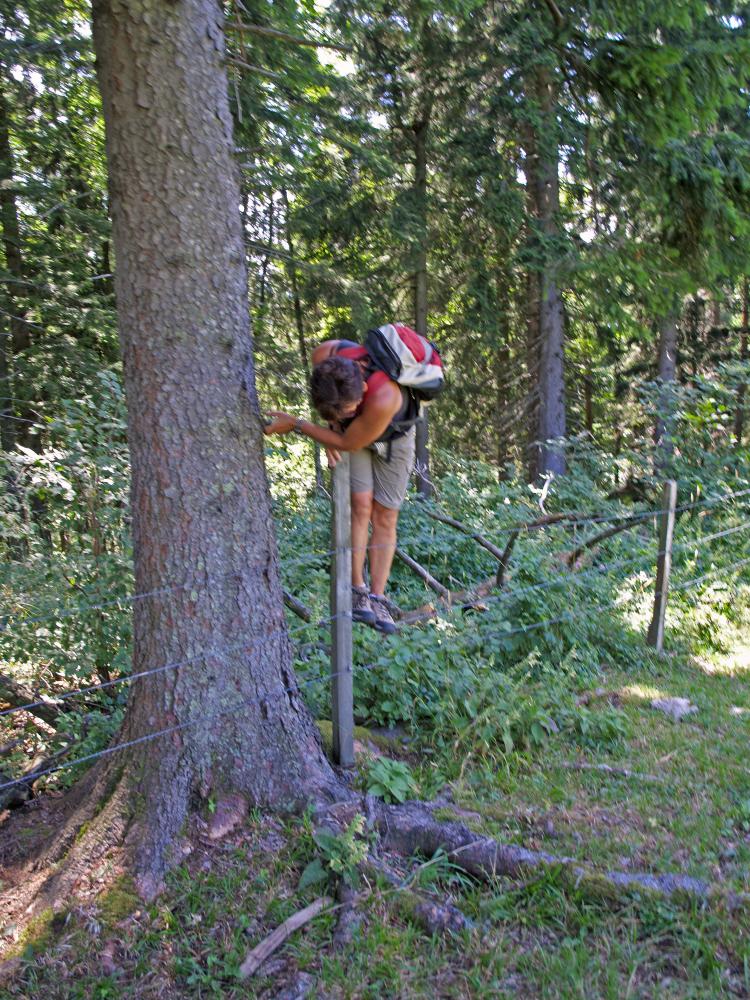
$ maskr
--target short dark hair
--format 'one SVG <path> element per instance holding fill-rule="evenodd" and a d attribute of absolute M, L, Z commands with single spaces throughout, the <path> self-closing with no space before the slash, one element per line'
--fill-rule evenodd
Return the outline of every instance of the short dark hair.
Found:
<path fill-rule="evenodd" d="M 312 403 L 323 418 L 330 421 L 336 420 L 338 411 L 341 407 L 361 400 L 364 394 L 364 381 L 359 364 L 352 359 L 340 357 L 328 357 L 313 369 L 310 383 Z"/>

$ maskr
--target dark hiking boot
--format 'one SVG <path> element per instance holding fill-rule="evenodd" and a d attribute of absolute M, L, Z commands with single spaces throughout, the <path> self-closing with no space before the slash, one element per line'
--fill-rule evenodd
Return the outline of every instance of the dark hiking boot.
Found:
<path fill-rule="evenodd" d="M 376 626 L 376 615 L 371 605 L 369 596 L 366 587 L 360 587 L 352 586 L 352 619 L 371 626 Z"/>
<path fill-rule="evenodd" d="M 370 603 L 376 619 L 374 623 L 375 628 L 387 635 L 395 634 L 397 628 L 389 608 L 389 603 L 385 597 L 371 594 L 369 596 Z"/>

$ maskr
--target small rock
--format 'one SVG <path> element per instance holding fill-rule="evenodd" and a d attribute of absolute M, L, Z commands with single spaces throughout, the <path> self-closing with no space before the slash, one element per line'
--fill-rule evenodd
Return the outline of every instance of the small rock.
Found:
<path fill-rule="evenodd" d="M 8 983 L 17 975 L 21 968 L 21 957 L 15 957 L 10 959 L 0 962 L 0 985 Z"/>
<path fill-rule="evenodd" d="M 671 717 L 675 722 L 679 722 L 685 717 L 697 712 L 698 708 L 685 698 L 678 697 L 674 698 L 653 699 L 651 702 L 651 707 Z"/>
<path fill-rule="evenodd" d="M 274 996 L 273 1000 L 305 1000 L 310 994 L 315 985 L 315 977 L 307 973 L 300 972 L 278 993 Z"/>
<path fill-rule="evenodd" d="M 210 840 L 215 841 L 221 839 L 234 829 L 243 821 L 248 811 L 248 804 L 244 796 L 237 794 L 231 794 L 222 798 L 217 802 L 215 810 L 208 823 L 208 836 Z"/>
<path fill-rule="evenodd" d="M 730 706 L 730 715 L 735 716 L 739 716 L 750 715 L 750 709 L 738 706 Z"/>

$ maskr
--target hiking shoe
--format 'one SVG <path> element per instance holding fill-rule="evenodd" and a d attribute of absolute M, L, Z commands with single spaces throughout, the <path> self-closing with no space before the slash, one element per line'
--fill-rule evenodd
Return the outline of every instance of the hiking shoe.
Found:
<path fill-rule="evenodd" d="M 370 604 L 375 615 L 374 627 L 388 636 L 398 631 L 389 608 L 389 603 L 385 597 L 371 594 L 369 596 Z"/>
<path fill-rule="evenodd" d="M 376 626 L 376 615 L 371 605 L 369 595 L 366 587 L 362 587 L 352 586 L 352 619 L 371 626 Z"/>

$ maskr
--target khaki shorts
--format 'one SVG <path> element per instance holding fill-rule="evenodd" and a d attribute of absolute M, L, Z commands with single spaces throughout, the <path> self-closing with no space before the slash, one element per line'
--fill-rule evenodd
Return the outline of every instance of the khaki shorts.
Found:
<path fill-rule="evenodd" d="M 411 427 L 406 434 L 390 442 L 390 461 L 385 460 L 388 453 L 388 443 L 381 443 L 350 453 L 351 493 L 372 492 L 374 499 L 384 507 L 396 510 L 401 508 L 407 491 L 409 479 L 414 466 L 415 456 L 415 428 Z"/>

